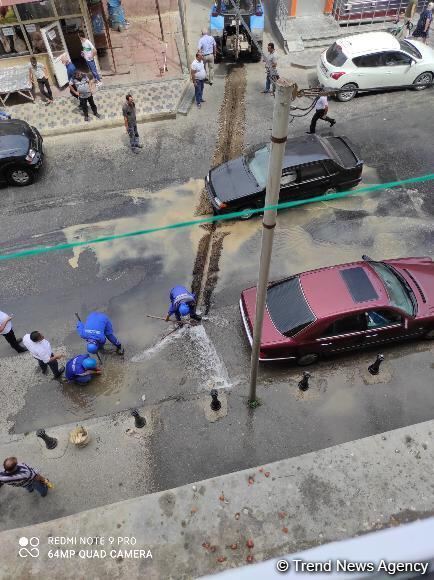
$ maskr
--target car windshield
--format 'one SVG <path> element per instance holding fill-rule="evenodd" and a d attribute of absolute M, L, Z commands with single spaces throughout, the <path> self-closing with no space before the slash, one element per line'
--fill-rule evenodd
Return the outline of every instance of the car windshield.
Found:
<path fill-rule="evenodd" d="M 421 53 L 418 51 L 416 47 L 409 42 L 405 40 L 400 40 L 402 41 L 399 41 L 401 49 L 414 58 L 421 59 L 422 57 Z"/>
<path fill-rule="evenodd" d="M 341 46 L 336 42 L 327 50 L 326 55 L 327 62 L 328 62 L 334 66 L 341 66 L 347 61 L 347 57 L 343 51 Z"/>
<path fill-rule="evenodd" d="M 378 262 L 370 262 L 370 264 L 382 281 L 389 297 L 390 304 L 402 310 L 412 317 L 416 312 L 416 300 L 411 288 L 398 272 L 389 265 Z"/>
<path fill-rule="evenodd" d="M 235 4 L 238 6 L 241 11 L 249 12 L 249 13 L 253 11 L 255 7 L 253 0 L 235 0 Z M 222 7 L 223 11 L 230 13 L 236 13 L 231 0 L 222 0 Z"/>
<path fill-rule="evenodd" d="M 267 145 L 251 153 L 246 159 L 248 167 L 250 171 L 253 175 L 257 183 L 261 188 L 265 188 L 266 186 L 268 172 L 269 152 L 269 146 Z"/>
<path fill-rule="evenodd" d="M 311 310 L 302 290 L 299 277 L 295 277 L 273 284 L 268 288 L 266 302 L 268 312 L 274 325 L 279 332 L 285 336 L 292 337 L 310 324 L 315 321 L 315 317 Z"/>

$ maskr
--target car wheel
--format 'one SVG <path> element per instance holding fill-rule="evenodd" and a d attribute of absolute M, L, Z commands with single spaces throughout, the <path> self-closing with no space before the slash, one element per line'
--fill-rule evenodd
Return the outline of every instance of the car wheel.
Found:
<path fill-rule="evenodd" d="M 256 209 L 257 208 L 251 207 L 246 207 L 239 210 L 243 212 L 243 213 L 239 218 L 240 220 L 245 221 L 246 221 L 252 218 L 254 216 L 252 215 L 257 215 L 258 212 L 254 213 Z"/>
<path fill-rule="evenodd" d="M 7 180 L 10 185 L 20 186 L 24 186 L 28 185 L 32 183 L 34 179 L 34 175 L 32 171 L 26 167 L 16 166 L 8 169 L 6 175 Z"/>
<path fill-rule="evenodd" d="M 341 92 L 337 93 L 337 99 L 341 102 L 347 102 L 354 98 L 357 93 L 357 85 L 353 83 L 349 83 L 340 88 L 344 91 L 346 92 Z"/>
<path fill-rule="evenodd" d="M 427 86 L 416 86 L 419 85 L 423 85 L 431 83 L 433 80 L 433 74 L 430 72 L 424 72 L 419 75 L 415 80 L 413 84 L 415 85 L 414 89 L 419 91 L 427 88 Z"/>
<path fill-rule="evenodd" d="M 434 338 L 434 329 L 430 329 L 424 336 L 424 338 L 428 340 L 433 340 Z"/>
<path fill-rule="evenodd" d="M 310 353 L 299 356 L 296 360 L 297 364 L 300 366 L 307 366 L 313 364 L 317 362 L 319 358 L 319 354 L 315 353 Z"/>

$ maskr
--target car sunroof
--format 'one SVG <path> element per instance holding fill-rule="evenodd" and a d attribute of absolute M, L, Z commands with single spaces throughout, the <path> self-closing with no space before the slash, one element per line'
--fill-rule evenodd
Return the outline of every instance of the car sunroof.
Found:
<path fill-rule="evenodd" d="M 342 270 L 339 271 L 352 297 L 355 302 L 363 302 L 378 299 L 378 296 L 364 269 L 360 267 L 355 267 Z"/>

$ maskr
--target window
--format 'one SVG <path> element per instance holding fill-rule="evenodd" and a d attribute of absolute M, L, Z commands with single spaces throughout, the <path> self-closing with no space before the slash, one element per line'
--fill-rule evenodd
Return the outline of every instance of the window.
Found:
<path fill-rule="evenodd" d="M 383 65 L 382 60 L 382 53 L 374 53 L 353 58 L 353 63 L 358 67 L 366 68 L 367 67 L 378 67 Z"/>
<path fill-rule="evenodd" d="M 54 17 L 54 12 L 52 6 L 51 1 L 47 0 L 43 0 L 39 2 L 30 2 L 16 5 L 16 7 L 20 16 L 22 20 L 30 20 L 44 18 L 49 18 Z"/>
<path fill-rule="evenodd" d="M 0 29 L 0 58 L 29 54 L 29 53 L 20 25 L 14 26 L 5 26 Z"/>
<path fill-rule="evenodd" d="M 416 300 L 410 286 L 405 283 L 405 280 L 400 277 L 393 268 L 385 264 L 378 262 L 369 262 L 370 265 L 375 271 L 381 280 L 387 293 L 391 304 L 412 316 L 416 313 Z"/>
<path fill-rule="evenodd" d="M 285 336 L 289 337 L 293 336 L 315 321 L 315 317 L 310 308 L 304 296 L 298 276 L 272 284 L 267 290 L 266 305 L 269 314 L 277 330 Z"/>
<path fill-rule="evenodd" d="M 59 16 L 62 17 L 74 14 L 80 14 L 81 10 L 80 9 L 79 0 L 54 0 L 55 6 Z"/>
<path fill-rule="evenodd" d="M 412 56 L 413 57 L 417 59 L 421 59 L 423 57 L 422 56 L 418 49 L 413 45 L 409 42 L 405 40 L 400 40 L 402 41 L 399 41 L 401 49 Z"/>
<path fill-rule="evenodd" d="M 390 310 L 381 309 L 379 310 L 374 310 L 366 312 L 367 324 L 368 329 L 377 328 L 394 324 L 402 324 L 402 317 L 400 314 Z"/>
<path fill-rule="evenodd" d="M 326 60 L 334 66 L 342 66 L 346 62 L 347 58 L 343 51 L 341 46 L 336 42 L 326 51 Z"/>
<path fill-rule="evenodd" d="M 388 52 L 384 54 L 383 61 L 386 66 L 410 65 L 412 61 L 411 57 L 401 52 L 393 51 L 395 52 Z"/>
<path fill-rule="evenodd" d="M 46 53 L 47 51 L 46 47 L 41 34 L 40 29 L 46 26 L 49 23 L 37 24 L 32 24 L 34 23 L 24 25 L 27 35 L 29 41 L 33 52 L 37 54 L 40 53 Z"/>
<path fill-rule="evenodd" d="M 247 161 L 248 167 L 252 174 L 254 178 L 260 187 L 265 188 L 266 186 L 268 172 L 269 154 L 269 146 L 265 146 L 255 151 L 249 156 L 247 157 Z"/>
<path fill-rule="evenodd" d="M 297 174 L 295 170 L 291 170 L 293 171 L 288 171 L 282 175 L 281 182 L 281 187 L 287 186 L 293 183 L 297 180 Z"/>
<path fill-rule="evenodd" d="M 0 7 L 0 26 L 2 26 L 8 24 L 17 22 L 17 20 L 13 7 L 9 6 L 11 7 Z"/>
<path fill-rule="evenodd" d="M 328 327 L 324 333 L 324 336 L 334 336 L 356 332 L 360 332 L 366 330 L 367 326 L 366 318 L 365 313 L 358 313 L 358 314 L 341 318 L 336 320 Z"/>
<path fill-rule="evenodd" d="M 308 165 L 300 167 L 301 181 L 306 181 L 319 178 L 324 177 L 325 173 L 323 166 L 319 162 L 314 164 Z"/>

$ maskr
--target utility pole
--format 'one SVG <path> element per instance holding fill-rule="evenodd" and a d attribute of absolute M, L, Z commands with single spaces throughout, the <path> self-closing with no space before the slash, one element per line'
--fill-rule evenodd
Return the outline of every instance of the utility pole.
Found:
<path fill-rule="evenodd" d="M 265 202 L 265 207 L 278 205 L 283 161 L 288 132 L 290 104 L 297 94 L 297 86 L 294 82 L 281 78 L 275 81 L 276 86 L 272 129 L 271 144 Z M 256 307 L 252 346 L 249 403 L 251 407 L 256 406 L 256 389 L 261 338 L 270 265 L 275 227 L 276 223 L 277 208 L 264 211 L 262 240 L 257 290 Z"/>

